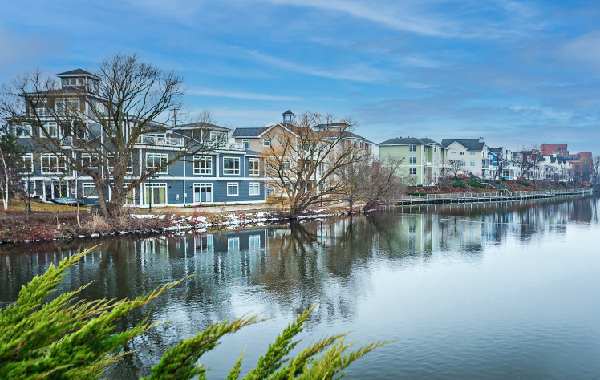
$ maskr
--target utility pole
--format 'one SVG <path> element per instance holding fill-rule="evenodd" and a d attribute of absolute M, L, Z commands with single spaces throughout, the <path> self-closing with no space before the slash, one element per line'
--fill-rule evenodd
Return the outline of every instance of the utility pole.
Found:
<path fill-rule="evenodd" d="M 176 127 L 177 125 L 177 113 L 180 109 L 181 108 L 175 106 L 172 108 L 173 116 L 173 127 Z"/>

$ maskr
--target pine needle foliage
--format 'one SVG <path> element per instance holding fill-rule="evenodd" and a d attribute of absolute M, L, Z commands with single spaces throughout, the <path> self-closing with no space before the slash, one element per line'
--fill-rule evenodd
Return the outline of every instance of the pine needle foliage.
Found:
<path fill-rule="evenodd" d="M 131 299 L 101 299 L 89 301 L 77 299 L 87 284 L 73 291 L 55 294 L 68 269 L 96 247 L 94 247 L 61 261 L 57 266 L 51 265 L 44 274 L 35 277 L 20 290 L 17 300 L 12 304 L 0 310 L 0 379 L 100 379 L 106 369 L 128 354 L 123 348 L 127 342 L 148 330 L 151 326 L 146 320 L 124 329 L 118 329 L 116 325 L 134 310 L 141 308 L 181 282 L 177 281 L 165 284 L 147 295 Z M 299 343 L 297 339 L 314 308 L 309 308 L 298 315 L 297 319 L 285 328 L 259 359 L 254 368 L 249 370 L 242 379 L 247 380 L 270 379 L 274 380 L 295 379 L 332 379 L 340 376 L 350 364 L 381 345 L 377 343 L 367 345 L 355 351 L 349 351 L 350 346 L 344 342 L 344 334 L 325 338 L 300 351 L 294 356 L 289 356 Z M 194 337 L 184 340 L 166 351 L 158 363 L 152 367 L 146 380 L 193 379 L 206 379 L 206 368 L 198 362 L 202 355 L 217 347 L 221 338 L 257 322 L 256 317 L 251 316 L 210 325 Z M 240 380 L 243 357 L 239 355 L 227 377 L 228 380 Z"/>

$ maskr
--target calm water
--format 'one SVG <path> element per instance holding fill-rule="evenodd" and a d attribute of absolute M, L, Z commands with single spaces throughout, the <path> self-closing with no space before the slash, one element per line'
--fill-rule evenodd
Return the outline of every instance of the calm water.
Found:
<path fill-rule="evenodd" d="M 393 341 L 349 368 L 348 378 L 475 379 L 600 379 L 600 226 L 598 222 L 598 198 L 585 198 L 557 201 L 405 210 L 349 219 L 314 221 L 295 226 L 263 227 L 245 231 L 139 239 L 116 239 L 106 242 L 70 272 L 64 288 L 72 288 L 93 281 L 85 297 L 131 297 L 148 292 L 163 283 L 194 273 L 194 277 L 143 311 L 161 325 L 131 344 L 136 354 L 107 374 L 111 378 L 130 378 L 143 374 L 169 345 L 193 334 L 209 323 L 255 313 L 268 319 L 224 340 L 222 345 L 204 358 L 211 378 L 222 378 L 239 354 L 244 352 L 246 366 L 252 363 L 296 313 L 309 305 L 318 306 L 303 336 L 309 342 L 329 334 L 349 332 L 349 340 L 359 343 L 381 340 Z M 88 243 L 69 246 L 40 245 L 0 252 L 0 304 L 14 300 L 20 286 L 49 265 Z"/>

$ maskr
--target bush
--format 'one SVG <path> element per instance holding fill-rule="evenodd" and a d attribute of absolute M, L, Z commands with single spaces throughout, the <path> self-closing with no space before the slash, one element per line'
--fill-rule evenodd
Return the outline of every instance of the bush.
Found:
<path fill-rule="evenodd" d="M 456 188 L 462 188 L 462 189 L 466 188 L 466 186 L 465 182 L 461 179 L 457 179 L 459 178 L 455 179 L 454 179 L 452 183 L 452 186 Z"/>
<path fill-rule="evenodd" d="M 59 262 L 58 266 L 51 265 L 44 274 L 33 278 L 29 283 L 23 286 L 16 301 L 0 311 L 0 379 L 83 379 L 96 379 L 101 377 L 105 369 L 127 354 L 121 350 L 125 343 L 148 330 L 152 325 L 145 321 L 121 331 L 116 328 L 120 320 L 134 310 L 141 308 L 182 282 L 177 281 L 166 284 L 147 295 L 132 299 L 115 300 L 103 299 L 91 301 L 78 300 L 77 296 L 87 285 L 75 290 L 61 294 L 50 300 L 47 299 L 57 289 L 67 269 L 74 266 L 90 249 Z M 259 359 L 255 367 L 245 375 L 244 379 L 285 379 L 308 378 L 331 379 L 338 375 L 353 362 L 382 344 L 378 343 L 369 344 L 349 353 L 349 347 L 342 334 L 328 337 L 299 352 L 296 356 L 287 357 L 299 342 L 294 340 L 311 314 L 311 307 L 299 315 L 276 339 Z M 194 337 L 183 341 L 166 351 L 158 363 L 153 367 L 147 379 L 206 379 L 206 368 L 196 362 L 200 357 L 217 346 L 221 337 L 233 333 L 257 321 L 256 317 L 245 317 L 230 322 L 226 321 L 209 326 Z M 239 379 L 242 361 L 240 356 L 231 369 L 228 379 Z"/>
<path fill-rule="evenodd" d="M 468 185 L 473 188 L 482 188 L 485 186 L 475 177 L 470 177 L 468 181 Z"/>

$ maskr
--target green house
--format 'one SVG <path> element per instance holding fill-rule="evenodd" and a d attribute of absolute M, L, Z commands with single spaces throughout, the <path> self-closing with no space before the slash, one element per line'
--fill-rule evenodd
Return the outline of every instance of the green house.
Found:
<path fill-rule="evenodd" d="M 379 145 L 379 159 L 387 165 L 398 165 L 399 169 L 399 174 L 405 181 L 408 185 L 418 185 L 429 186 L 437 184 L 440 178 L 443 176 L 446 163 L 446 150 L 440 143 L 428 138 L 401 137 L 387 140 Z"/>

